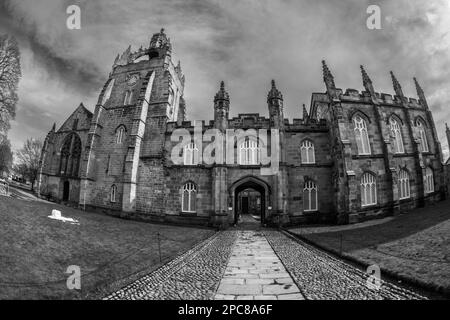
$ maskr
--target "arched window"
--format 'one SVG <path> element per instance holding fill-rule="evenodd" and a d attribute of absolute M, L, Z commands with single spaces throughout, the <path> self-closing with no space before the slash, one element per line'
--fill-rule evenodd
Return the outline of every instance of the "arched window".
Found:
<path fill-rule="evenodd" d="M 246 137 L 244 141 L 240 143 L 239 161 L 240 165 L 256 165 L 260 164 L 260 152 L 259 143 L 255 140 L 248 137 Z"/>
<path fill-rule="evenodd" d="M 183 212 L 194 213 L 196 212 L 196 202 L 197 188 L 194 183 L 188 182 L 190 183 L 186 183 L 183 187 L 182 200 L 182 210 Z"/>
<path fill-rule="evenodd" d="M 399 189 L 399 194 L 400 192 L 399 198 L 402 199 L 406 199 L 410 198 L 410 186 L 409 173 L 404 169 L 402 169 L 399 173 L 398 185 Z"/>
<path fill-rule="evenodd" d="M 116 201 L 117 188 L 114 184 L 111 188 L 110 193 L 110 202 L 115 203 Z"/>
<path fill-rule="evenodd" d="M 424 185 L 424 190 L 425 194 L 428 194 L 434 192 L 434 179 L 433 170 L 429 167 L 427 167 L 424 171 L 424 177 L 423 175 Z"/>
<path fill-rule="evenodd" d="M 369 173 L 364 173 L 361 179 L 361 202 L 363 207 L 367 206 L 376 205 L 377 203 L 377 193 L 376 178 L 373 174 Z"/>
<path fill-rule="evenodd" d="M 132 100 L 133 92 L 131 90 L 127 90 L 125 93 L 124 101 L 124 105 L 130 105 Z"/>
<path fill-rule="evenodd" d="M 193 165 L 197 165 L 199 162 L 199 149 L 198 149 L 196 144 L 192 142 L 191 143 L 185 146 L 184 149 L 184 165 L 188 166 Z"/>
<path fill-rule="evenodd" d="M 396 153 L 404 153 L 404 147 L 401 130 L 401 127 L 399 123 L 395 118 L 391 117 L 390 120 L 390 127 L 391 133 L 394 138 L 394 145 L 393 145 L 395 154 Z"/>
<path fill-rule="evenodd" d="M 421 142 L 421 151 L 424 152 L 428 152 L 429 150 L 428 143 L 426 135 L 425 127 L 423 123 L 420 119 L 417 119 L 416 122 L 416 126 L 418 129 L 419 135 Z"/>
<path fill-rule="evenodd" d="M 371 153 L 370 145 L 366 121 L 361 117 L 361 116 L 357 115 L 353 118 L 355 137 L 356 141 L 359 155 L 370 155 Z"/>
<path fill-rule="evenodd" d="M 317 185 L 312 181 L 310 180 L 305 182 L 303 192 L 303 208 L 305 212 L 310 212 L 319 210 L 318 209 L 318 194 Z"/>
<path fill-rule="evenodd" d="M 116 131 L 116 144 L 121 144 L 123 143 L 126 131 L 125 127 L 124 126 L 120 126 Z"/>
<path fill-rule="evenodd" d="M 314 164 L 315 162 L 315 154 L 314 145 L 311 141 L 307 140 L 306 140 L 302 142 L 301 147 L 301 158 L 302 164 Z"/>
<path fill-rule="evenodd" d="M 79 167 L 81 155 L 81 140 L 77 134 L 73 133 L 66 137 L 63 144 L 61 151 L 60 170 L 60 174 L 64 176 L 74 177 L 78 177 L 79 171 Z"/>

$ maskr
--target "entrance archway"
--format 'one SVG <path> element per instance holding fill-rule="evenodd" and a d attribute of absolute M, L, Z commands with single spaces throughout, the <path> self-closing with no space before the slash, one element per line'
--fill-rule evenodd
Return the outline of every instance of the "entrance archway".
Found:
<path fill-rule="evenodd" d="M 234 224 L 238 224 L 240 215 L 246 223 L 247 222 L 253 221 L 256 223 L 265 224 L 266 216 L 266 210 L 269 200 L 270 188 L 264 181 L 254 177 L 246 177 L 233 184 L 229 190 L 232 201 L 233 209 L 233 216 Z"/>
<path fill-rule="evenodd" d="M 69 200 L 70 192 L 70 185 L 69 181 L 65 181 L 63 185 L 63 196 L 62 200 L 64 201 L 68 201 Z"/>

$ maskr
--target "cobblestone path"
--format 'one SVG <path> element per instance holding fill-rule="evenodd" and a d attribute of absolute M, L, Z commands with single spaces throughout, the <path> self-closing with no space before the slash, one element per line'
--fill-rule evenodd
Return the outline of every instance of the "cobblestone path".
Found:
<path fill-rule="evenodd" d="M 218 285 L 222 277 L 234 243 L 237 235 L 236 231 L 223 231 L 204 241 L 182 255 L 150 274 L 145 276 L 138 280 L 105 298 L 107 300 L 208 300 L 214 297 Z"/>
<path fill-rule="evenodd" d="M 392 284 L 388 282 L 382 281 L 379 290 L 371 289 L 365 284 L 370 275 L 324 252 L 302 242 L 299 242 L 277 231 L 265 231 L 264 233 L 267 239 L 293 278 L 295 282 L 306 299 L 351 300 L 411 299 L 423 299 L 425 298 L 415 293 Z"/>
<path fill-rule="evenodd" d="M 369 289 L 366 284 L 368 274 L 307 244 L 293 239 L 276 230 L 253 231 L 241 230 L 231 230 L 219 232 L 150 274 L 111 294 L 104 299 L 133 300 L 205 300 L 214 299 L 221 300 L 256 299 L 277 300 L 330 299 L 336 300 L 349 299 L 361 300 L 366 299 L 376 300 L 383 299 L 425 299 L 420 295 L 382 280 L 380 290 Z"/>
<path fill-rule="evenodd" d="M 267 241 L 263 233 L 256 231 L 240 231 L 235 244 L 223 278 L 220 283 L 215 299 L 220 300 L 274 300 L 281 299 L 286 300 L 290 299 L 297 300 L 302 300 L 303 298 L 298 288 Z"/>

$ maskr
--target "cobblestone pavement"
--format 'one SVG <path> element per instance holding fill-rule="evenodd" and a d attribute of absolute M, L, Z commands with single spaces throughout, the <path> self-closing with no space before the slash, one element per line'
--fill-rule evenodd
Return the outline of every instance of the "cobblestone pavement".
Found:
<path fill-rule="evenodd" d="M 220 283 L 215 299 L 220 300 L 275 300 L 279 299 L 286 300 L 290 299 L 295 300 L 302 300 L 303 298 L 298 288 L 267 241 L 263 233 L 256 231 L 240 231 L 235 244 L 223 278 Z"/>
<path fill-rule="evenodd" d="M 204 241 L 182 255 L 150 274 L 145 276 L 122 289 L 112 294 L 105 298 L 107 300 L 207 300 L 213 298 L 222 277 L 234 243 L 237 235 L 236 231 L 223 231 Z"/>
<path fill-rule="evenodd" d="M 104 299 L 131 300 L 201 300 L 268 299 L 288 300 L 319 299 L 340 300 L 345 299 L 358 300 L 369 299 L 373 300 L 388 299 L 425 299 L 422 296 L 384 281 L 379 290 L 369 289 L 366 284 L 369 275 L 362 271 L 311 246 L 287 236 L 281 232 L 273 230 L 256 231 L 244 230 L 231 230 L 219 232 L 150 274 L 109 295 Z"/>
<path fill-rule="evenodd" d="M 425 299 L 422 296 L 384 281 L 381 282 L 381 286 L 379 290 L 369 289 L 366 282 L 370 275 L 309 245 L 294 240 L 277 231 L 265 231 L 264 233 L 267 239 L 279 257 L 306 299 L 353 300 L 363 300 L 368 299 L 372 300 L 391 299 Z"/>

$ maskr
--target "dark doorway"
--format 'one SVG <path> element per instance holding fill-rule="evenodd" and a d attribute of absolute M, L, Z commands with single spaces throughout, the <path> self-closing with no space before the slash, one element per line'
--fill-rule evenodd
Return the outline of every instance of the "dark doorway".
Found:
<path fill-rule="evenodd" d="M 241 210 L 242 214 L 248 214 L 249 212 L 249 198 L 245 196 L 241 198 Z"/>
<path fill-rule="evenodd" d="M 250 180 L 237 187 L 234 191 L 234 224 L 264 224 L 265 220 L 266 194 L 265 188 L 260 184 Z"/>
<path fill-rule="evenodd" d="M 61 200 L 66 201 L 70 200 L 69 199 L 70 191 L 70 185 L 69 181 L 65 181 L 63 185 L 63 199 Z"/>

